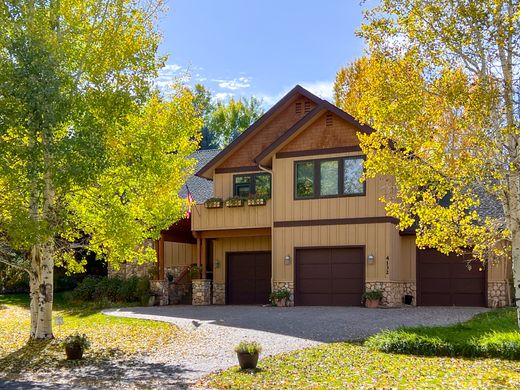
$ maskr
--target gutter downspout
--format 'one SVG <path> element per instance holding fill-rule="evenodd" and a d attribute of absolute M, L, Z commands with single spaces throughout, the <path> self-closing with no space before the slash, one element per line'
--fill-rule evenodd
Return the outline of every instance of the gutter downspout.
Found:
<path fill-rule="evenodd" d="M 272 169 L 267 169 L 269 168 L 264 167 L 258 162 L 258 167 L 263 171 L 269 173 L 271 176 L 271 200 L 270 198 L 271 203 L 271 287 L 273 291 L 274 285 L 274 252 L 273 248 L 274 236 L 274 190 L 273 192 L 274 186 L 274 177 Z"/>

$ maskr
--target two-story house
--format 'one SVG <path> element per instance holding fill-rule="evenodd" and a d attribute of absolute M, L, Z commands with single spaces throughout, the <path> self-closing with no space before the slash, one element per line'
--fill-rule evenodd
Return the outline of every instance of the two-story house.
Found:
<path fill-rule="evenodd" d="M 183 242 L 185 255 L 171 243 L 166 255 L 163 247 L 162 268 L 182 268 L 196 261 L 202 268 L 202 281 L 194 281 L 194 303 L 211 304 L 267 304 L 270 291 L 283 287 L 292 291 L 294 305 L 331 305 L 360 306 L 364 290 L 381 289 L 384 293 L 384 303 L 390 305 L 401 304 L 404 295 L 413 295 L 416 305 L 502 306 L 509 302 L 508 264 L 490 264 L 481 272 L 479 265 L 468 266 L 464 259 L 442 255 L 436 250 L 417 250 L 414 235 L 398 231 L 395 219 L 386 216 L 380 197 L 393 189 L 391 177 L 379 177 L 362 182 L 363 158 L 356 132 L 370 132 L 374 130 L 357 122 L 353 117 L 297 85 L 263 116 L 232 143 L 202 165 L 196 174 L 200 178 L 212 181 L 214 198 L 246 197 L 257 195 L 267 199 L 265 204 L 249 205 L 236 202 L 229 207 L 216 201 L 213 205 L 197 204 L 192 211 L 191 229 L 197 243 Z"/>

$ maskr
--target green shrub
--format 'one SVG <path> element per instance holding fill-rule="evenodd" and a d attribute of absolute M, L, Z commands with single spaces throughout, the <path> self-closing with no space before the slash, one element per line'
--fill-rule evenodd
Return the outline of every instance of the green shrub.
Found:
<path fill-rule="evenodd" d="M 437 337 L 419 335 L 415 333 L 402 330 L 398 330 L 392 331 L 386 330 L 370 337 L 365 341 L 365 345 L 370 348 L 389 353 L 410 354 L 425 356 L 452 356 L 454 352 L 452 345 Z"/>
<path fill-rule="evenodd" d="M 514 360 L 520 360 L 520 332 L 492 332 L 484 335 L 477 339 L 473 340 L 477 347 L 480 355 L 487 357 L 504 358 Z"/>
<path fill-rule="evenodd" d="M 73 300 L 89 302 L 90 301 L 101 302 L 105 304 L 112 302 L 125 303 L 141 302 L 146 303 L 150 295 L 150 285 L 149 280 L 145 277 L 132 277 L 125 279 L 116 277 L 112 278 L 104 277 L 100 278 L 94 277 L 86 277 L 72 293 Z"/>
<path fill-rule="evenodd" d="M 99 282 L 100 278 L 93 276 L 86 276 L 83 280 L 72 292 L 73 299 L 81 301 L 92 301 L 96 290 L 96 287 Z"/>
<path fill-rule="evenodd" d="M 383 292 L 380 290 L 374 290 L 370 291 L 365 291 L 367 292 L 363 293 L 362 298 L 366 300 L 381 300 L 383 297 Z"/>

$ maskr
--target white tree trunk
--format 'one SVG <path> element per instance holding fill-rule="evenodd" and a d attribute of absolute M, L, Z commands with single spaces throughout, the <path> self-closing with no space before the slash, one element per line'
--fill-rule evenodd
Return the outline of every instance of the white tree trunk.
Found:
<path fill-rule="evenodd" d="M 38 267 L 39 261 L 37 257 L 39 251 L 36 246 L 31 249 L 31 272 L 29 273 L 30 283 L 30 307 L 31 323 L 30 336 L 32 339 L 36 338 L 37 326 L 38 320 L 38 316 L 39 288 L 38 290 L 39 282 L 38 284 L 39 276 L 38 278 L 39 271 Z"/>
<path fill-rule="evenodd" d="M 52 331 L 52 317 L 53 295 L 53 270 L 54 266 L 53 261 L 53 251 L 54 251 L 52 239 L 46 242 L 41 248 L 40 255 L 40 259 L 38 291 L 38 300 L 36 326 L 36 330 L 34 338 L 39 339 L 50 339 L 54 337 Z"/>
<path fill-rule="evenodd" d="M 520 329 L 520 307 L 518 303 L 520 302 L 520 228 L 517 226 L 513 226 L 511 234 L 512 234 L 512 268 L 514 291 L 514 302 L 517 308 L 517 321 Z"/>

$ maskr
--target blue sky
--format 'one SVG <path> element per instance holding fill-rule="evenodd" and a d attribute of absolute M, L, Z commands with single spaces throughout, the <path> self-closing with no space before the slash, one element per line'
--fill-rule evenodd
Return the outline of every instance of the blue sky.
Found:
<path fill-rule="evenodd" d="M 164 86 L 171 78 L 188 72 L 191 76 L 189 84 L 201 83 L 207 86 L 217 98 L 255 96 L 263 99 L 265 106 L 269 107 L 295 85 L 300 84 L 325 99 L 332 99 L 332 85 L 337 70 L 363 53 L 363 41 L 354 35 L 362 20 L 362 7 L 359 0 L 326 0 L 322 1 L 294 0 L 170 0 L 166 2 L 169 10 L 159 21 L 164 37 L 160 52 L 169 54 L 168 64 L 161 74 L 158 84 Z"/>

